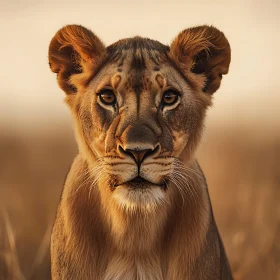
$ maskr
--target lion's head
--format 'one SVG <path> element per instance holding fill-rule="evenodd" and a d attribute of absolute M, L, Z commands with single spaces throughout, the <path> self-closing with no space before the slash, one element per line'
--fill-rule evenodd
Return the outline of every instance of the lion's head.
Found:
<path fill-rule="evenodd" d="M 212 95 L 219 87 L 222 76 L 228 72 L 230 60 L 230 46 L 223 33 L 213 27 L 205 26 L 196 27 L 184 30 L 175 38 L 170 47 L 153 40 L 137 37 L 121 40 L 107 47 L 88 29 L 77 25 L 68 25 L 57 32 L 51 42 L 49 50 L 49 59 L 51 70 L 57 74 L 58 82 L 67 95 L 66 100 L 75 118 L 77 139 L 81 153 L 90 166 L 90 170 L 102 192 L 105 188 L 117 202 L 126 208 L 143 207 L 147 208 L 164 201 L 168 188 L 168 182 L 178 181 L 185 168 L 181 162 L 190 160 L 200 138 L 206 110 L 211 103 Z"/>

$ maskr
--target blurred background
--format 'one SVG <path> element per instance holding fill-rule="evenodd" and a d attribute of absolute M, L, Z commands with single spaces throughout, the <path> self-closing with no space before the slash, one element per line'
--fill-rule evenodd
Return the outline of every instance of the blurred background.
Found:
<path fill-rule="evenodd" d="M 276 0 L 260 1 L 205 1 L 147 1 L 104 0 L 100 1 L 38 1 L 0 0 L 0 31 L 1 36 L 0 67 L 0 222 L 0 279 L 14 280 L 23 279 L 50 279 L 49 268 L 49 237 L 65 176 L 77 151 L 72 129 L 70 113 L 63 101 L 64 93 L 57 87 L 55 75 L 49 70 L 47 55 L 49 42 L 56 31 L 66 24 L 81 24 L 91 29 L 108 45 L 121 38 L 137 35 L 153 38 L 167 45 L 183 29 L 196 25 L 205 24 L 214 25 L 225 33 L 232 47 L 232 61 L 229 74 L 224 77 L 220 90 L 216 92 L 214 106 L 209 111 L 204 136 L 197 155 L 207 179 L 215 215 L 235 277 L 239 280 L 280 279 L 280 130 L 280 87 L 279 83 L 280 47 L 279 24 L 280 2 Z"/>

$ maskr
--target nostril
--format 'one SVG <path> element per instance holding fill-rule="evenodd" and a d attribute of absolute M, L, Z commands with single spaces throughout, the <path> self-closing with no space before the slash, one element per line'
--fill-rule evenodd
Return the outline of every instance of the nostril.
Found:
<path fill-rule="evenodd" d="M 121 155 L 122 154 L 126 154 L 126 153 L 122 146 L 120 145 L 118 145 L 118 149 Z"/>
<path fill-rule="evenodd" d="M 124 156 L 129 156 L 133 159 L 135 160 L 135 158 L 133 152 L 132 153 L 130 149 L 125 149 L 121 146 L 119 144 L 118 149 L 120 154 Z"/>
<path fill-rule="evenodd" d="M 154 154 L 158 154 L 158 153 L 160 150 L 160 144 L 156 145 L 156 147 L 152 150 L 151 154 L 154 155 Z"/>

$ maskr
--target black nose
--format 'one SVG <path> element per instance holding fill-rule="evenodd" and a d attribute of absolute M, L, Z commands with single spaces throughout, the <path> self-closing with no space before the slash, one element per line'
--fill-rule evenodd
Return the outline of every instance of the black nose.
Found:
<path fill-rule="evenodd" d="M 127 155 L 133 158 L 137 164 L 139 166 L 140 166 L 144 159 L 155 154 L 158 151 L 159 147 L 158 145 L 155 149 L 142 149 L 144 150 L 136 149 L 124 149 L 120 146 L 119 145 L 120 150 L 122 153 Z"/>

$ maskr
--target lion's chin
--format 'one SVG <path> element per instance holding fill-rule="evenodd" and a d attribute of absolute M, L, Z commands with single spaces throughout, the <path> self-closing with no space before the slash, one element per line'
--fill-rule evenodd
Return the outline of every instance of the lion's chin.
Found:
<path fill-rule="evenodd" d="M 134 182 L 130 181 L 116 187 L 112 193 L 113 197 L 117 203 L 123 210 L 127 211 L 132 212 L 140 210 L 140 211 L 144 210 L 146 212 L 150 212 L 154 210 L 165 201 L 166 191 L 164 185 L 158 185 L 148 182 Z"/>

